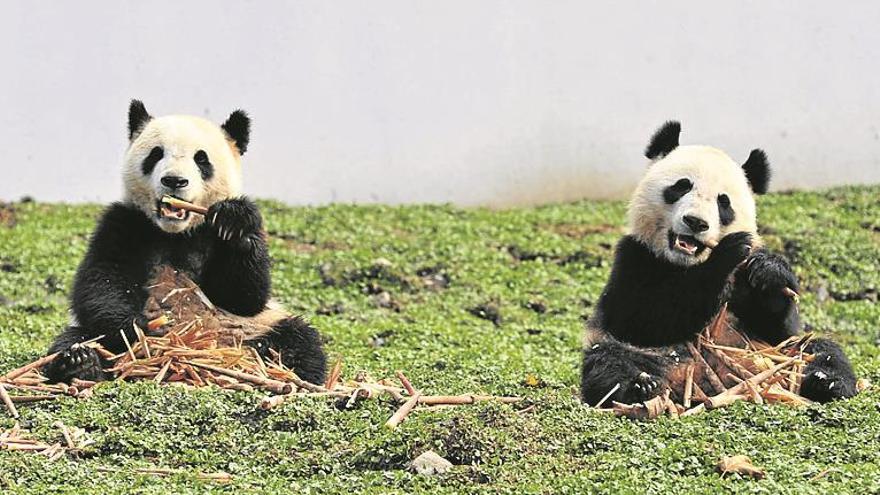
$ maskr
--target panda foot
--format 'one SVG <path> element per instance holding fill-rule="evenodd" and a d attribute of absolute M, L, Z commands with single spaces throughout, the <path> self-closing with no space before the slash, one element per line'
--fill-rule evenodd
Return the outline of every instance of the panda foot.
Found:
<path fill-rule="evenodd" d="M 809 344 L 806 351 L 813 353 L 813 360 L 806 368 L 800 391 L 801 395 L 816 402 L 825 403 L 838 399 L 851 397 L 857 395 L 856 377 L 847 358 L 838 344 L 826 339 L 816 339 Z"/>
<path fill-rule="evenodd" d="M 821 403 L 826 403 L 834 400 L 852 397 L 857 394 L 856 384 L 854 379 L 843 374 L 837 374 L 832 371 L 818 369 L 806 375 L 801 384 L 801 395 L 811 400 Z"/>
<path fill-rule="evenodd" d="M 655 375 L 650 374 L 646 372 L 641 372 L 621 387 L 622 393 L 620 402 L 627 403 L 637 403 L 644 402 L 658 395 L 665 386 L 665 380 Z"/>
<path fill-rule="evenodd" d="M 45 367 L 44 372 L 52 383 L 62 382 L 69 383 L 75 378 L 93 381 L 100 381 L 106 378 L 99 355 L 93 348 L 79 343 L 75 343 L 60 353 L 58 357 Z"/>

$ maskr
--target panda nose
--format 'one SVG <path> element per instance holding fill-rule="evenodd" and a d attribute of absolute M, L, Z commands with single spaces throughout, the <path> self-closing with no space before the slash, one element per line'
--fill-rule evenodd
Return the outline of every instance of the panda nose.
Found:
<path fill-rule="evenodd" d="M 704 220 L 700 218 L 690 215 L 685 215 L 683 218 L 684 223 L 690 228 L 693 233 L 700 233 L 706 231 L 709 227 L 708 223 Z"/>
<path fill-rule="evenodd" d="M 171 189 L 181 189 L 187 186 L 189 181 L 183 177 L 175 176 L 163 176 L 160 181 L 163 185 Z"/>

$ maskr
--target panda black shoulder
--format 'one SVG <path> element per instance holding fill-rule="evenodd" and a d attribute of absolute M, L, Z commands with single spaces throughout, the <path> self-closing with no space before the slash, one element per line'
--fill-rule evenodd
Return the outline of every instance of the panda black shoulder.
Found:
<path fill-rule="evenodd" d="M 143 246 L 156 232 L 156 228 L 143 212 L 132 205 L 124 203 L 112 203 L 103 213 L 91 238 L 90 254 L 106 253 L 110 251 L 116 252 L 131 246 Z"/>

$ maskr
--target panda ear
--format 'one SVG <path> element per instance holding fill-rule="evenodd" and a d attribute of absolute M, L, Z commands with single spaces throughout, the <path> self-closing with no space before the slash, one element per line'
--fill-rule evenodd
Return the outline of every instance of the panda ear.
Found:
<path fill-rule="evenodd" d="M 237 110 L 232 113 L 221 127 L 235 144 L 241 156 L 246 152 L 249 141 L 250 129 L 250 119 L 246 112 L 242 110 Z"/>
<path fill-rule="evenodd" d="M 645 151 L 645 156 L 651 160 L 656 160 L 664 157 L 679 146 L 679 138 L 681 130 L 681 124 L 677 121 L 667 121 L 664 125 L 659 128 L 652 137 L 650 142 Z"/>
<path fill-rule="evenodd" d="M 128 114 L 128 121 L 129 141 L 133 140 L 143 128 L 152 118 L 147 111 L 143 103 L 139 100 L 133 99 L 130 103 Z"/>
<path fill-rule="evenodd" d="M 760 149 L 753 149 L 743 166 L 742 166 L 747 179 L 754 193 L 759 194 L 765 194 L 768 190 L 771 173 L 769 163 L 766 155 L 764 151 Z"/>

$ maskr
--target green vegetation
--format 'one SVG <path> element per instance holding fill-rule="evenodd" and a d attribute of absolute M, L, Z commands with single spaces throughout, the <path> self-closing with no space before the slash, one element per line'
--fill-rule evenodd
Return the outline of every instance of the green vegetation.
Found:
<path fill-rule="evenodd" d="M 681 420 L 637 422 L 611 417 L 582 406 L 577 399 L 580 331 L 608 275 L 615 241 L 623 229 L 624 203 L 591 202 L 497 211 L 436 206 L 340 206 L 294 209 L 272 201 L 262 203 L 271 238 L 276 296 L 293 311 L 309 316 L 327 337 L 330 355 L 344 357 L 346 376 L 362 369 L 379 378 L 402 368 L 425 393 L 479 392 L 525 396 L 535 408 L 489 404 L 416 412 L 393 433 L 382 426 L 395 407 L 385 400 L 367 400 L 352 410 L 339 410 L 331 399 L 307 398 L 264 413 L 257 408 L 262 394 L 203 389 L 192 390 L 133 383 L 100 385 L 93 399 L 22 405 L 23 424 L 40 439 L 55 442 L 59 434 L 50 426 L 57 420 L 87 429 L 96 442 L 80 454 L 50 464 L 41 456 L 0 450 L 0 489 L 5 493 L 64 491 L 114 493 L 256 492 L 329 493 L 369 492 L 494 493 L 674 492 L 865 493 L 880 487 L 880 391 L 871 390 L 850 401 L 799 409 L 742 404 Z M 790 255 L 803 282 L 802 309 L 809 328 L 843 341 L 859 375 L 880 384 L 880 305 L 880 187 L 858 187 L 815 193 L 774 194 L 760 199 L 761 224 L 767 244 Z M 67 319 L 66 294 L 100 207 L 18 203 L 0 208 L 0 371 L 37 359 Z M 768 472 L 765 480 L 720 477 L 713 468 L 722 455 L 745 454 Z M 457 465 L 450 473 L 434 477 L 419 476 L 405 469 L 410 459 L 431 448 Z M 133 473 L 139 466 L 180 468 L 186 473 L 163 479 Z M 229 472 L 235 479 L 228 485 L 199 481 L 196 472 Z M 0 429 L 14 423 L 0 410 Z"/>

